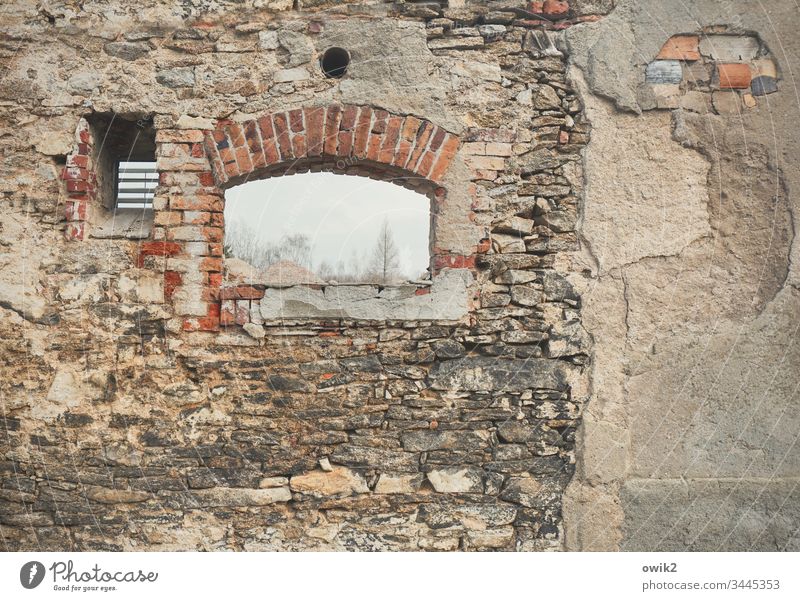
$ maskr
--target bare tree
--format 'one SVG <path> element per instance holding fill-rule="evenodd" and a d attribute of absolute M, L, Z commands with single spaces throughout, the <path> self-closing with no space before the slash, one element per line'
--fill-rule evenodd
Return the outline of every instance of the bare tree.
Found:
<path fill-rule="evenodd" d="M 384 219 L 370 260 L 369 269 L 369 274 L 382 284 L 386 285 L 397 279 L 399 266 L 399 253 L 387 220 Z"/>
<path fill-rule="evenodd" d="M 241 220 L 233 220 L 227 224 L 225 233 L 224 252 L 226 257 L 236 257 L 258 268 L 265 268 L 280 261 L 290 261 L 298 265 L 309 268 L 311 264 L 312 247 L 309 238 L 303 234 L 284 235 L 278 242 L 272 243 L 264 239 L 253 226 Z"/>

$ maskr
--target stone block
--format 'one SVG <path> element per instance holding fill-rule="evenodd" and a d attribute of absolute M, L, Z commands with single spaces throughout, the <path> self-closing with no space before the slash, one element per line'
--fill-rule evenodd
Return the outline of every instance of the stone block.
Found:
<path fill-rule="evenodd" d="M 699 49 L 701 54 L 716 61 L 725 62 L 748 62 L 752 60 L 757 56 L 760 49 L 760 45 L 758 39 L 752 36 L 744 35 L 706 35 L 701 38 L 699 45 Z"/>
<path fill-rule="evenodd" d="M 292 491 L 313 497 L 346 496 L 368 493 L 369 489 L 363 476 L 345 467 L 335 466 L 329 471 L 317 470 L 292 477 L 288 485 Z"/>
<path fill-rule="evenodd" d="M 436 492 L 443 493 L 483 493 L 483 480 L 481 471 L 474 468 L 464 468 L 448 467 L 446 468 L 436 469 L 428 472 L 426 476 Z"/>
<path fill-rule="evenodd" d="M 656 84 L 677 84 L 681 82 L 683 75 L 682 69 L 680 61 L 674 60 L 655 60 L 647 65 L 646 70 L 646 82 Z"/>

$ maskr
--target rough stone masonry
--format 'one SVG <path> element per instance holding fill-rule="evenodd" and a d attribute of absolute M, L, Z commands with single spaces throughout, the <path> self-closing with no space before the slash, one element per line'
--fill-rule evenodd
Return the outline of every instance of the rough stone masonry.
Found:
<path fill-rule="evenodd" d="M 14 2 L 1 6 L 2 212 L 0 218 L 0 535 L 6 550 L 481 550 L 797 548 L 800 519 L 796 442 L 799 307 L 793 228 L 797 135 L 788 125 L 798 109 L 782 77 L 797 56 L 798 43 L 779 44 L 756 7 L 745 22 L 723 1 L 688 16 L 678 3 L 595 0 L 399 2 L 145 0 L 133 6 L 118 0 Z M 429 195 L 432 214 L 431 285 L 399 291 L 370 290 L 323 314 L 287 313 L 274 296 L 327 298 L 324 286 L 278 291 L 229 279 L 222 251 L 225 191 L 241 181 L 321 169 L 391 180 Z M 129 216 L 114 211 L 109 156 L 118 147 L 153 153 L 160 176 L 152 211 Z M 343 78 L 325 77 L 319 59 L 331 46 L 346 49 L 351 61 Z M 779 142 L 769 120 L 785 124 Z M 792 15 L 774 21 L 791 31 Z"/>

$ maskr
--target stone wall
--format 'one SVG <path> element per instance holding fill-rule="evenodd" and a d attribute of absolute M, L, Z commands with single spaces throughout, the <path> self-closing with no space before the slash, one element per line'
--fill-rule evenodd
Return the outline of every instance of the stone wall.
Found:
<path fill-rule="evenodd" d="M 687 10 L 683 2 L 640 0 L 369 2 L 230 0 L 39 2 L 16 0 L 0 6 L 0 110 L 2 129 L 0 248 L 0 535 L 7 550 L 348 549 L 436 550 L 797 549 L 800 520 L 797 453 L 798 247 L 795 237 L 799 105 L 787 76 L 798 62 L 797 11 L 790 0 L 762 4 L 748 0 L 708 0 Z M 429 313 L 380 313 L 382 299 L 366 298 L 368 313 L 322 305 L 326 316 L 289 313 L 271 290 L 226 282 L 221 252 L 225 189 L 239 180 L 321 169 L 403 180 L 430 195 L 434 215 L 431 288 L 405 292 Z M 153 134 L 161 177 L 153 215 L 110 213 L 103 153 L 114 117 Z M 317 61 L 331 45 L 346 48 L 352 60 L 343 79 L 325 78 Z"/>
<path fill-rule="evenodd" d="M 588 340 L 580 326 L 580 300 L 565 277 L 559 257 L 575 251 L 582 150 L 589 137 L 580 102 L 566 74 L 566 60 L 547 32 L 600 16 L 559 2 L 443 6 L 439 4 L 224 2 L 211 13 L 200 3 L 127 3 L 97 0 L 77 10 L 67 3 L 14 3 L 4 7 L 2 110 L 8 127 L 4 135 L 2 245 L 2 442 L 0 528 L 6 549 L 558 549 L 563 547 L 562 496 L 575 465 L 575 434 L 588 392 Z M 431 194 L 433 217 L 432 286 L 413 295 L 447 309 L 419 314 L 347 311 L 300 319 L 253 309 L 264 289 L 223 285 L 224 189 L 243 180 L 310 169 L 324 169 L 403 179 Z M 151 220 L 114 235 L 101 182 L 107 121 L 114 116 L 154 128 L 160 182 Z M 328 79 L 319 71 L 318 55 L 333 44 L 347 49 L 352 60 L 344 79 Z M 452 281 L 458 281 L 462 299 L 454 306 Z"/>

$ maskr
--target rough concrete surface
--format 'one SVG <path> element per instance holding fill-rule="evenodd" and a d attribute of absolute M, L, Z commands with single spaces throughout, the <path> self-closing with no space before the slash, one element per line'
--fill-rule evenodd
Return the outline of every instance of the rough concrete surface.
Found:
<path fill-rule="evenodd" d="M 797 548 L 798 512 L 797 414 L 800 355 L 798 348 L 798 242 L 795 237 L 800 177 L 797 167 L 800 133 L 793 126 L 799 115 L 793 72 L 800 56 L 795 2 L 705 2 L 688 5 L 679 2 L 621 1 L 605 20 L 569 29 L 564 35 L 577 81 L 586 81 L 585 100 L 593 137 L 584 155 L 586 172 L 582 232 L 586 278 L 576 278 L 586 309 L 583 325 L 594 336 L 593 393 L 581 431 L 582 451 L 565 507 L 570 549 L 688 550 L 789 550 Z M 785 93 L 760 98 L 757 107 L 734 106 L 732 113 L 712 114 L 706 101 L 689 109 L 656 110 L 644 69 L 671 35 L 700 33 L 714 26 L 729 33 L 755 32 L 777 60 Z M 597 515 L 612 515 L 613 533 Z M 631 165 L 632 169 L 606 164 L 609 158 Z M 639 217 L 631 220 L 632 203 Z"/>

